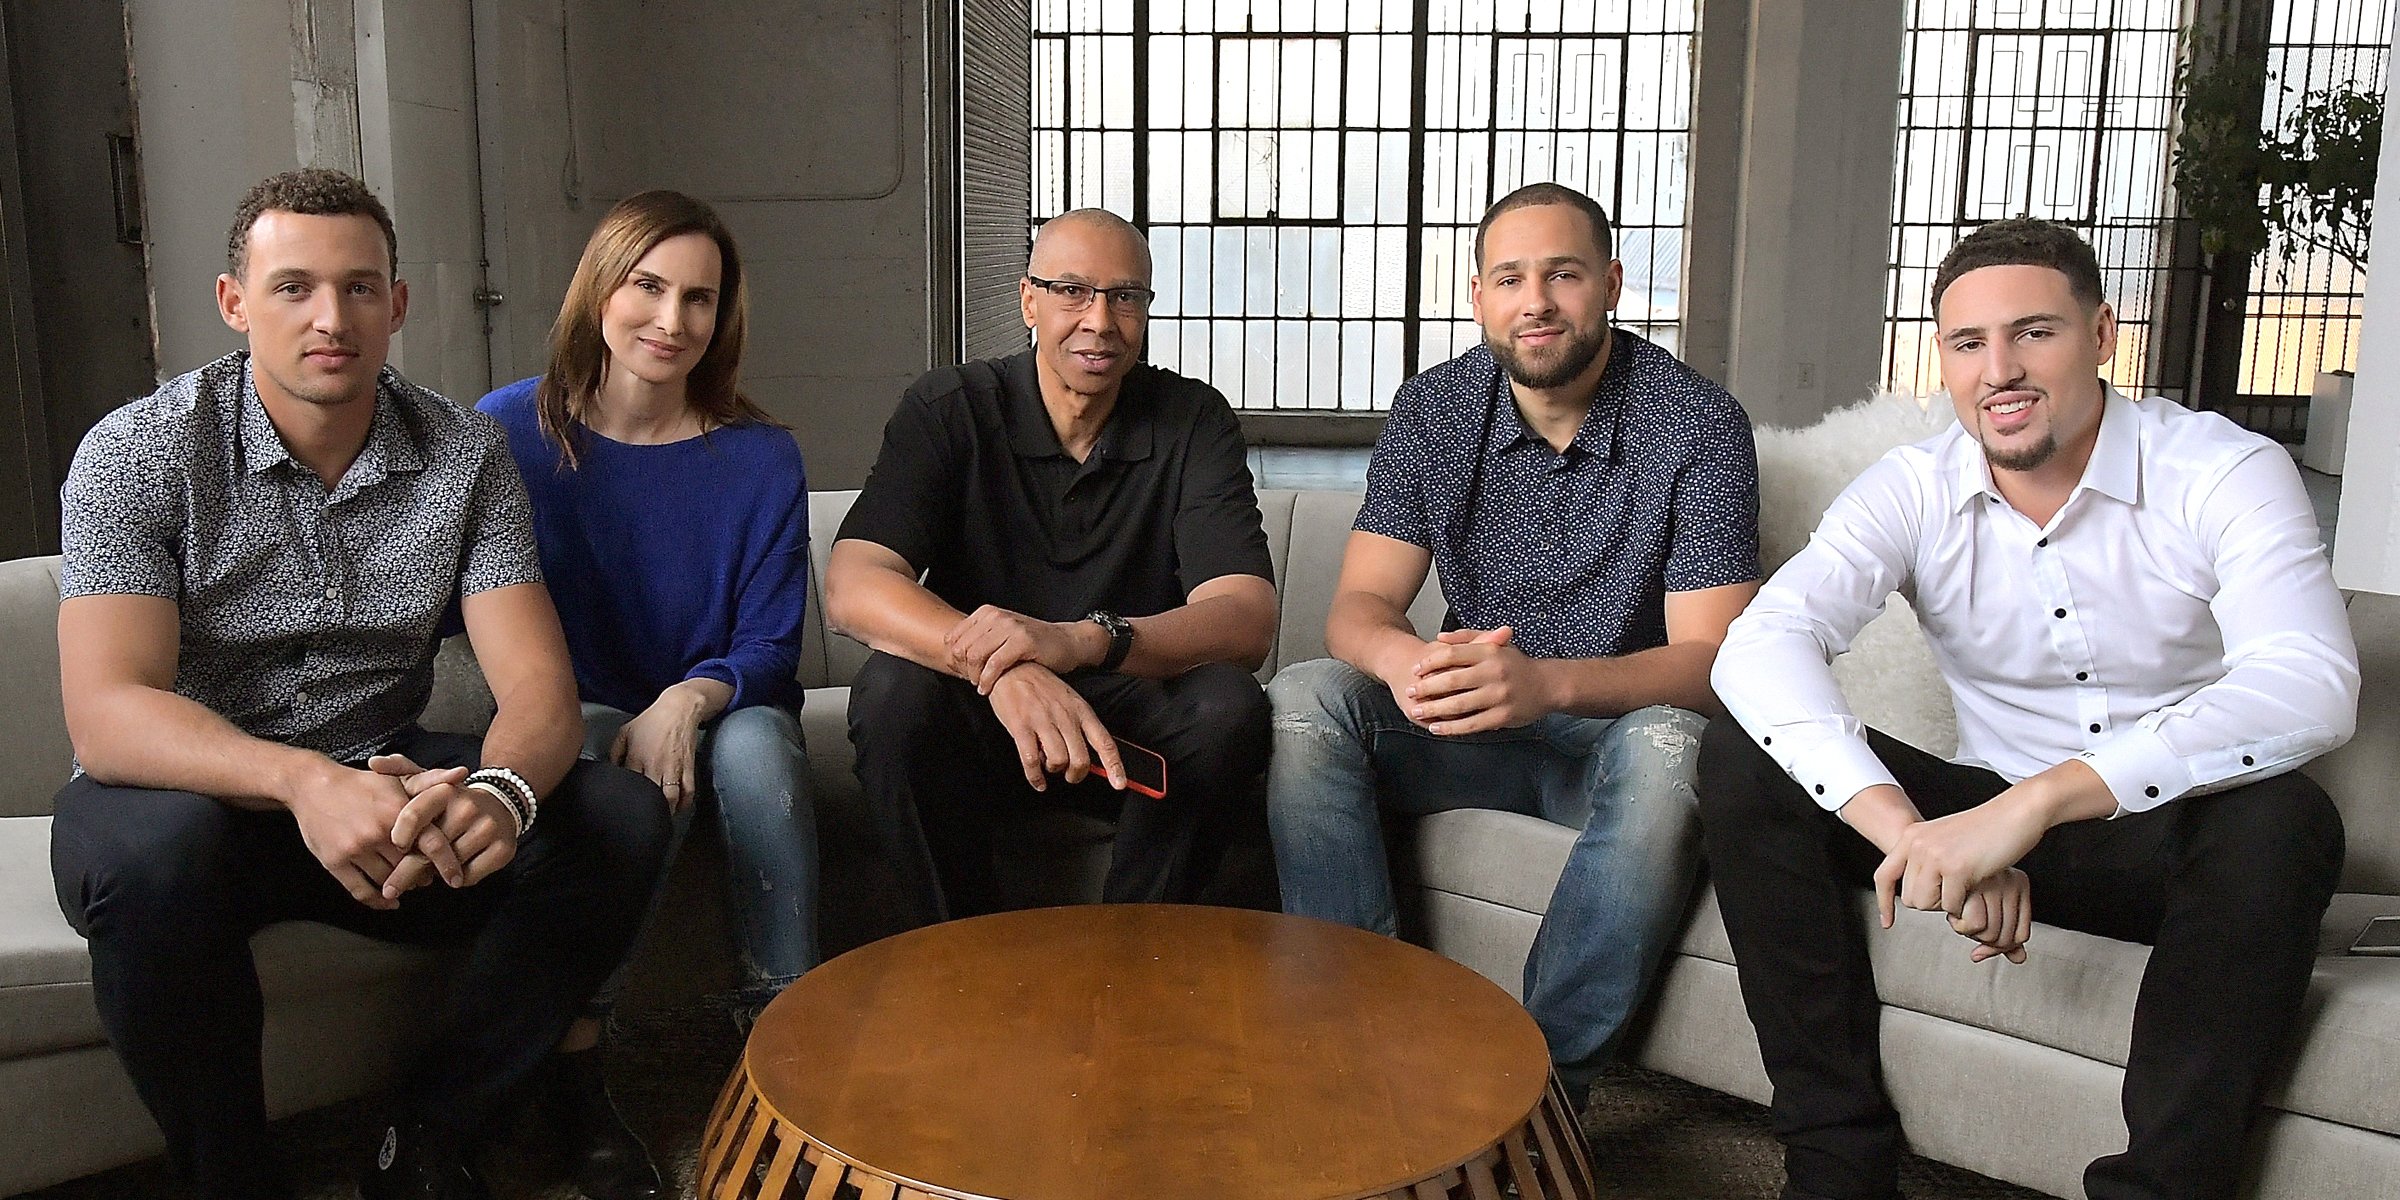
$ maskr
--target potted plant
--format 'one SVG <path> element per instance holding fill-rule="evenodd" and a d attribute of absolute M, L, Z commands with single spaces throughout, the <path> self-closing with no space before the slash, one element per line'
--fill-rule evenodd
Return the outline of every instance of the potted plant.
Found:
<path fill-rule="evenodd" d="M 2384 110 L 2383 96 L 2350 80 L 2303 94 L 2277 128 L 2261 129 L 2259 101 L 2271 83 L 2263 60 L 2226 54 L 2199 66 L 2188 33 L 2175 77 L 2183 108 L 2172 157 L 2173 181 L 2186 213 L 2197 224 L 2205 253 L 2250 256 L 2274 247 L 2286 265 L 2303 245 L 2327 249 L 2361 268 L 2365 267 Z"/>
<path fill-rule="evenodd" d="M 2203 58 L 2192 31 L 2186 30 L 2175 78 L 2182 104 L 2171 164 L 2173 181 L 2186 216 L 2195 222 L 2204 254 L 2246 261 L 2273 249 L 2279 273 L 2288 272 L 2302 246 L 2326 250 L 2361 270 L 2366 266 L 2384 111 L 2384 96 L 2348 80 L 2300 95 L 2276 127 L 2262 127 L 2261 103 L 2273 81 L 2262 56 L 2223 52 Z M 2319 372 L 2310 405 L 2304 464 L 2330 474 L 2341 473 L 2352 382 L 2349 372 Z"/>

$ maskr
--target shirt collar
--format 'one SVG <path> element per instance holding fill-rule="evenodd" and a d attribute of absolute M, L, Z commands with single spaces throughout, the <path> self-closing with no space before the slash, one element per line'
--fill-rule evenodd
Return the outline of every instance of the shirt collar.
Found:
<path fill-rule="evenodd" d="M 2103 412 L 2092 456 L 2067 503 L 2084 490 L 2095 491 L 2130 505 L 2137 502 L 2139 491 L 2138 433 L 2133 402 L 2103 379 Z M 2003 500 L 1993 481 L 1989 464 L 1970 428 L 1961 423 L 1949 448 L 1954 488 L 1950 510 L 1954 512 L 1983 497 Z"/>
<path fill-rule="evenodd" d="M 1617 430 L 1631 378 L 1633 359 L 1639 338 L 1623 330 L 1611 328 L 1607 359 L 1585 418 L 1568 447 L 1605 460 L 1613 459 Z M 1491 380 L 1485 402 L 1498 406 L 1493 427 L 1497 448 L 1508 449 L 1525 440 L 1540 440 L 1523 421 L 1505 374 L 1485 344 L 1476 348 L 1490 362 Z"/>
<path fill-rule="evenodd" d="M 246 473 L 255 475 L 263 473 L 279 464 L 295 462 L 267 414 L 257 392 L 250 363 L 245 357 L 238 381 L 239 436 Z"/>
<path fill-rule="evenodd" d="M 339 490 L 347 494 L 382 481 L 392 473 L 422 471 L 427 464 L 424 448 L 399 412 L 404 381 L 388 363 L 378 375 L 375 409 L 367 441 L 345 475 Z M 272 423 L 257 392 L 251 362 L 245 357 L 239 379 L 239 433 L 245 472 L 256 476 L 282 463 L 298 464 Z"/>
<path fill-rule="evenodd" d="M 2140 471 L 2138 430 L 2134 403 L 2104 381 L 2103 414 L 2093 454 L 2079 487 L 2093 490 L 2127 504 L 2138 503 Z"/>
<path fill-rule="evenodd" d="M 1033 351 L 1009 359 L 1003 374 L 1003 405 L 1008 418 L 1011 449 L 1022 458 L 1066 457 L 1042 397 Z M 1112 410 L 1087 461 L 1143 461 L 1152 455 L 1155 441 L 1155 424 L 1150 405 L 1134 381 L 1144 368 L 1138 362 L 1123 380 Z"/>

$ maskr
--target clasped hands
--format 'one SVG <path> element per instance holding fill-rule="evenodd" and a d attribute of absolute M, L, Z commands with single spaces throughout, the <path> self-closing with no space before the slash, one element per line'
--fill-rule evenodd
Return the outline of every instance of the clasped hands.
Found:
<path fill-rule="evenodd" d="M 1042 621 L 996 606 L 984 605 L 955 624 L 942 639 L 947 668 L 989 698 L 994 712 L 1013 740 L 1026 783 L 1037 791 L 1046 791 L 1051 774 L 1073 785 L 1096 773 L 1104 776 L 1113 788 L 1123 790 L 1127 776 L 1114 738 L 1089 704 L 1061 676 L 1099 661 L 1088 648 L 1099 627 L 1083 622 L 1058 623 Z"/>
<path fill-rule="evenodd" d="M 1520 727 L 1558 709 L 1542 664 L 1513 645 L 1513 628 L 1503 626 L 1487 631 L 1465 629 L 1442 632 L 1401 675 L 1384 680 L 1404 716 L 1436 735 L 1449 736 Z"/>
<path fill-rule="evenodd" d="M 306 847 L 361 905 L 380 910 L 397 909 L 400 896 L 438 878 L 455 889 L 475 885 L 511 861 L 517 845 L 514 819 L 499 799 L 463 785 L 468 772 L 464 767 L 425 769 L 401 754 L 371 757 L 366 771 L 336 766 L 331 776 L 290 805 Z"/>
<path fill-rule="evenodd" d="M 1893 926 L 1897 906 L 1946 913 L 1953 931 L 1974 941 L 1970 959 L 1979 963 L 1998 956 L 2022 964 L 2032 927 L 2030 880 L 2015 864 L 2034 847 L 2048 826 L 2014 788 L 1983 804 L 1945 817 L 1914 822 L 1901 829 L 1874 875 L 1879 918 L 1884 929 Z"/>

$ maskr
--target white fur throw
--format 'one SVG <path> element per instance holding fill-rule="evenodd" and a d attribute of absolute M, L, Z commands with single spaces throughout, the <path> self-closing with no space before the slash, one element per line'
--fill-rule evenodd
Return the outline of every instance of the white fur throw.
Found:
<path fill-rule="evenodd" d="M 1939 392 L 1924 403 L 1904 392 L 1885 391 L 1830 414 L 1805 430 L 1759 427 L 1755 433 L 1761 480 L 1761 565 L 1770 575 L 1803 546 L 1830 502 L 1860 473 L 1891 448 L 1929 438 L 1956 423 L 1949 397 Z M 1857 715 L 1869 725 L 1929 752 L 1946 756 L 1955 748 L 1956 726 L 1951 696 L 1935 667 L 1910 606 L 1895 594 L 1884 612 L 1855 639 L 1849 652 L 1835 662 L 1835 676 Z"/>

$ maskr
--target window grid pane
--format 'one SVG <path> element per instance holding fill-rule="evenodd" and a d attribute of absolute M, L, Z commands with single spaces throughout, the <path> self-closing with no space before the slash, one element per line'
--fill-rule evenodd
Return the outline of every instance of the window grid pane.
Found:
<path fill-rule="evenodd" d="M 1068 208 L 1099 204 L 1132 218 L 1151 240 L 1160 291 L 1145 354 L 1152 362 L 1209 379 L 1241 409 L 1382 412 L 1403 376 L 1436 364 L 1479 341 L 1466 302 L 1474 223 L 1493 199 L 1530 181 L 1560 181 L 1597 197 L 1618 221 L 1617 248 L 1627 276 L 1618 322 L 1672 349 L 1678 343 L 1697 0 L 1536 0 L 1503 13 L 1488 4 L 1433 0 L 1428 28 L 1416 29 L 1406 0 L 1062 0 L 1034 5 L 1032 227 Z M 1117 70 L 1134 61 L 1146 65 L 1138 88 Z"/>
<path fill-rule="evenodd" d="M 2147 377 L 2153 299 L 2163 298 L 2172 266 L 2167 160 L 2173 104 L 2169 88 L 2181 0 L 1911 0 L 1904 39 L 1895 162 L 1891 265 L 1887 289 L 1884 370 L 1886 384 L 1928 396 L 1942 387 L 1930 303 L 1931 282 L 1940 261 L 1957 240 L 1988 221 L 2027 214 L 2069 224 L 2091 241 L 2120 321 L 2120 349 L 2104 371 L 2126 392 L 2179 394 Z"/>
<path fill-rule="evenodd" d="M 2244 401 L 2295 404 L 2310 394 L 2317 371 L 2354 371 L 2365 278 L 2363 268 L 2320 246 L 2279 242 L 2260 254 L 2251 271 L 2238 389 Z M 2268 58 L 2270 75 L 2262 124 L 2275 131 L 2306 95 L 2351 80 L 2372 94 L 2381 94 L 2389 55 L 2391 11 L 2385 0 L 2280 0 L 2271 19 Z"/>

